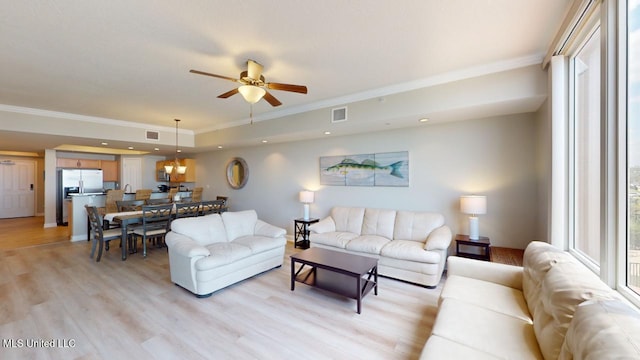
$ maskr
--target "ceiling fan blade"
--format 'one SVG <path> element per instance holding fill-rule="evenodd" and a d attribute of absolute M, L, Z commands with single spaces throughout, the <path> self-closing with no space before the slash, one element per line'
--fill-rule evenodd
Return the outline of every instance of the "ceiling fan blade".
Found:
<path fill-rule="evenodd" d="M 192 69 L 190 72 L 191 73 L 209 76 L 223 79 L 228 80 L 235 82 L 238 82 L 238 79 L 233 78 L 225 76 L 214 74 Z"/>
<path fill-rule="evenodd" d="M 238 93 L 239 92 L 237 88 L 235 88 L 216 97 L 221 98 L 227 98 Z"/>
<path fill-rule="evenodd" d="M 263 97 L 266 101 L 274 107 L 280 106 L 282 103 L 271 94 L 267 91 Z"/>
<path fill-rule="evenodd" d="M 307 88 L 306 86 L 296 85 L 277 83 L 267 83 L 265 84 L 268 89 L 269 89 L 286 91 L 307 94 Z"/>
<path fill-rule="evenodd" d="M 247 69 L 248 77 L 255 80 L 259 80 L 261 76 L 263 70 L 263 66 L 260 64 L 252 60 L 248 60 L 247 63 Z"/>

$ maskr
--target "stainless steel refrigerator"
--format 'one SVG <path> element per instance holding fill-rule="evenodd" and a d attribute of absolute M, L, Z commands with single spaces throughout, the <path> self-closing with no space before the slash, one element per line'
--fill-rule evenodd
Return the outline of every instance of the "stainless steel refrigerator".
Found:
<path fill-rule="evenodd" d="M 56 217 L 58 225 L 68 225 L 67 208 L 64 203 L 65 199 L 69 199 L 76 194 L 95 194 L 104 192 L 103 185 L 103 171 L 90 169 L 59 169 L 57 176 L 57 206 Z"/>

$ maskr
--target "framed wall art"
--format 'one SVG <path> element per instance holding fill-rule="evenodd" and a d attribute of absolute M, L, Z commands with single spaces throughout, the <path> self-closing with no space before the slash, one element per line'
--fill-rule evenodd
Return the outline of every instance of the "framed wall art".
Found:
<path fill-rule="evenodd" d="M 408 151 L 396 152 L 320 157 L 320 182 L 322 185 L 345 186 L 409 186 L 409 164 Z"/>

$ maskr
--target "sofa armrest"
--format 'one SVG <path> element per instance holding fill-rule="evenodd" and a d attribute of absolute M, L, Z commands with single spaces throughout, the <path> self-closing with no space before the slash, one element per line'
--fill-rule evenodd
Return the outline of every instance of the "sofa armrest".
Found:
<path fill-rule="evenodd" d="M 447 250 L 452 240 L 452 232 L 448 226 L 444 225 L 432 231 L 427 238 L 424 246 L 425 250 Z"/>
<path fill-rule="evenodd" d="M 268 237 L 276 238 L 285 236 L 286 230 L 282 228 L 269 224 L 263 221 L 258 219 L 255 226 L 254 230 L 254 234 L 257 235 Z"/>
<path fill-rule="evenodd" d="M 517 289 L 522 290 L 522 285 L 523 269 L 522 267 L 484 261 L 453 256 L 449 256 L 447 264 L 447 276 L 451 276 L 456 275 L 495 283 Z"/>
<path fill-rule="evenodd" d="M 335 232 L 336 230 L 335 222 L 331 216 L 329 216 L 325 218 L 316 223 L 310 225 L 308 228 L 310 232 L 319 233 Z"/>
<path fill-rule="evenodd" d="M 168 232 L 165 238 L 166 245 L 171 251 L 181 255 L 182 256 L 190 258 L 195 257 L 205 257 L 210 255 L 210 251 L 205 247 L 192 240 L 192 239 L 185 235 L 173 232 Z"/>

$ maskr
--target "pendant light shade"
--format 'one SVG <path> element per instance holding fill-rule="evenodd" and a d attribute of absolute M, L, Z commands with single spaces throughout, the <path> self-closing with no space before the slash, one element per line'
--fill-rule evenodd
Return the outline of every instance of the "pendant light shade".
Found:
<path fill-rule="evenodd" d="M 180 164 L 178 157 L 178 124 L 180 121 L 180 119 L 174 119 L 176 123 L 176 146 L 175 159 L 173 163 L 164 166 L 165 171 L 167 174 L 171 174 L 175 168 L 177 174 L 185 174 L 186 172 L 187 167 Z"/>
<path fill-rule="evenodd" d="M 244 85 L 239 87 L 238 86 L 238 90 L 248 103 L 253 104 L 257 102 L 265 95 L 266 91 L 262 88 L 257 86 L 251 85 Z"/>

